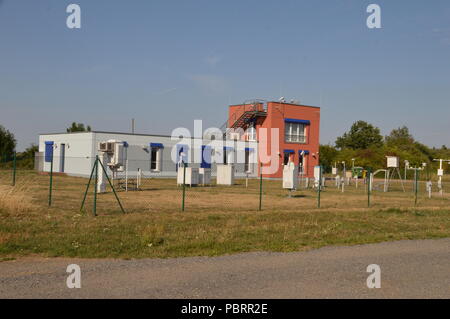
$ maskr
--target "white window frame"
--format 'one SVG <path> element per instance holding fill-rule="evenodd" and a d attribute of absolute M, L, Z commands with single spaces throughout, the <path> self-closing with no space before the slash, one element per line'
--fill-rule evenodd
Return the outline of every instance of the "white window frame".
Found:
<path fill-rule="evenodd" d="M 307 130 L 307 126 L 306 124 L 298 123 L 294 123 L 286 122 L 285 125 L 285 142 L 289 143 L 293 143 L 306 144 L 307 142 L 307 138 L 306 134 Z"/>
<path fill-rule="evenodd" d="M 150 152 L 150 171 L 153 172 L 161 172 L 162 170 L 162 156 L 163 148 L 159 147 L 151 147 Z M 156 150 L 156 159 L 153 159 L 153 151 Z M 155 160 L 156 168 L 154 169 L 152 169 L 152 165 Z"/>

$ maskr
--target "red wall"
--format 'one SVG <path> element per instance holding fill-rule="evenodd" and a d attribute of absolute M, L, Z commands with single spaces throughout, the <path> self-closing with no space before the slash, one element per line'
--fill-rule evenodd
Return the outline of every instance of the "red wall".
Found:
<path fill-rule="evenodd" d="M 306 177 L 314 177 L 314 166 L 319 165 L 319 154 L 320 120 L 320 108 L 316 107 L 276 102 L 269 102 L 267 109 L 267 117 L 258 119 L 256 127 L 259 140 L 259 128 L 268 128 L 268 154 L 270 154 L 270 128 L 279 128 L 279 152 L 281 156 L 279 158 L 279 168 L 276 173 L 268 175 L 264 175 L 264 177 L 277 178 L 282 178 L 282 169 L 284 153 L 284 149 L 295 150 L 294 161 L 296 165 L 299 165 L 299 150 L 308 150 L 310 155 L 306 155 Z M 310 124 L 306 130 L 307 140 L 305 144 L 295 143 L 289 143 L 285 142 L 285 118 L 304 120 L 309 120 Z M 250 106 L 237 105 L 229 107 L 229 125 L 232 125 Z"/>

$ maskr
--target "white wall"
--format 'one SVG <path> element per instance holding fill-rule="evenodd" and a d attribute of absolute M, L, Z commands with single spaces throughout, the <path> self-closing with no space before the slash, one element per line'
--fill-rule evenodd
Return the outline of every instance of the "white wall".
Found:
<path fill-rule="evenodd" d="M 54 172 L 60 171 L 60 160 L 59 156 L 61 144 L 66 144 L 65 163 L 65 173 L 76 176 L 89 176 L 94 161 L 97 154 L 98 144 L 110 140 L 114 140 L 127 142 L 128 146 L 125 151 L 128 162 L 128 174 L 131 176 L 137 173 L 139 167 L 142 171 L 145 177 L 176 177 L 176 163 L 173 162 L 171 154 L 174 146 L 176 154 L 176 143 L 189 145 L 189 166 L 195 167 L 199 167 L 201 163 L 194 163 L 194 151 L 200 151 L 202 145 L 209 145 L 212 141 L 197 139 L 188 139 L 181 142 L 179 139 L 171 141 L 171 137 L 151 135 L 138 135 L 114 133 L 92 132 L 88 133 L 81 133 L 41 135 L 39 139 L 39 151 L 45 153 L 45 141 L 52 141 L 55 143 L 54 156 Z M 162 153 L 162 168 L 161 172 L 154 172 L 150 171 L 150 159 L 151 155 L 150 143 L 160 143 L 164 145 Z M 257 154 L 257 142 L 228 141 L 226 145 L 240 150 L 240 157 L 245 158 L 243 156 L 245 148 L 250 148 L 254 150 L 251 160 L 256 162 Z M 239 164 L 235 164 L 235 173 L 236 177 L 242 177 L 246 176 L 243 163 Z M 219 159 L 222 155 L 223 150 L 221 146 L 212 147 Z M 237 151 L 233 151 L 228 157 L 236 162 L 238 156 Z M 257 176 L 257 164 L 252 164 L 253 172 L 250 176 Z M 50 163 L 44 163 L 44 171 L 49 171 L 50 167 Z M 215 175 L 216 171 L 216 166 L 213 162 L 212 167 L 212 174 Z M 215 157 L 211 156 L 214 162 Z"/>
<path fill-rule="evenodd" d="M 65 144 L 64 172 L 70 175 L 79 176 L 89 176 L 95 157 L 93 153 L 93 137 L 94 133 L 74 133 L 70 134 L 58 134 L 40 135 L 39 140 L 39 152 L 42 152 L 44 157 L 44 171 L 49 173 L 51 163 L 45 161 L 45 142 L 50 141 L 54 142 L 53 158 L 53 172 L 62 172 L 61 161 L 64 160 L 60 157 L 61 149 L 61 144 Z"/>

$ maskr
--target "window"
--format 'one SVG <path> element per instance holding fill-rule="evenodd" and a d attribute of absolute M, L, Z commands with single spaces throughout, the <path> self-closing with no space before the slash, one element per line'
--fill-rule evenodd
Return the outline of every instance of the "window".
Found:
<path fill-rule="evenodd" d="M 157 162 L 158 148 L 151 148 L 151 165 L 150 169 L 153 170 L 157 170 Z"/>
<path fill-rule="evenodd" d="M 296 123 L 286 122 L 285 125 L 285 140 L 286 142 L 295 143 L 306 143 L 306 125 L 301 123 Z"/>
<path fill-rule="evenodd" d="M 286 165 L 289 163 L 290 159 L 290 153 L 286 152 L 285 151 L 284 156 L 283 164 Z"/>
<path fill-rule="evenodd" d="M 307 168 L 308 163 L 308 159 L 309 151 L 307 150 L 300 150 L 299 153 L 299 173 L 302 174 L 307 174 L 308 170 L 308 166 Z"/>
<path fill-rule="evenodd" d="M 301 154 L 299 154 L 299 173 L 302 174 L 304 173 L 304 171 L 305 157 Z"/>
<path fill-rule="evenodd" d="M 257 140 L 257 136 L 255 127 L 252 126 L 248 128 L 247 132 L 248 140 L 251 141 L 255 141 Z"/>
<path fill-rule="evenodd" d="M 162 153 L 164 148 L 163 144 L 157 143 L 151 143 L 150 146 L 150 170 L 152 171 L 156 171 L 158 172 L 162 170 L 162 164 L 161 166 L 162 160 Z"/>

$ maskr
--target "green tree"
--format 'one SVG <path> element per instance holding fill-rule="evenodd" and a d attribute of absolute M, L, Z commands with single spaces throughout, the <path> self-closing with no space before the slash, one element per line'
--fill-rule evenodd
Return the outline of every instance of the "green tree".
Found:
<path fill-rule="evenodd" d="M 356 121 L 352 126 L 349 132 L 347 132 L 342 136 L 337 138 L 336 143 L 336 147 L 341 149 L 345 149 L 347 148 L 355 150 L 362 149 L 366 149 L 372 147 L 379 147 L 383 146 L 383 138 L 380 133 L 380 129 L 364 121 Z"/>
<path fill-rule="evenodd" d="M 21 152 L 17 154 L 17 166 L 22 169 L 33 169 L 34 167 L 35 158 L 35 154 L 39 149 L 37 145 L 33 144 L 32 144 L 27 148 L 26 148 L 24 152 Z"/>
<path fill-rule="evenodd" d="M 85 125 L 81 123 L 79 123 L 73 122 L 71 126 L 72 127 L 67 128 L 67 133 L 78 132 L 89 132 L 91 131 L 91 127 L 88 125 L 85 129 Z"/>
<path fill-rule="evenodd" d="M 15 150 L 16 145 L 16 141 L 14 135 L 10 132 L 0 125 L 0 159 L 4 161 L 11 159 Z"/>
<path fill-rule="evenodd" d="M 324 172 L 329 173 L 335 162 L 339 152 L 336 148 L 330 145 L 320 145 L 319 153 L 320 163 L 324 170 Z"/>
<path fill-rule="evenodd" d="M 399 146 L 406 146 L 411 144 L 415 142 L 414 138 L 410 133 L 408 127 L 404 126 L 403 127 L 396 129 L 392 130 L 390 134 L 390 135 L 385 137 L 385 140 L 388 145 Z"/>

